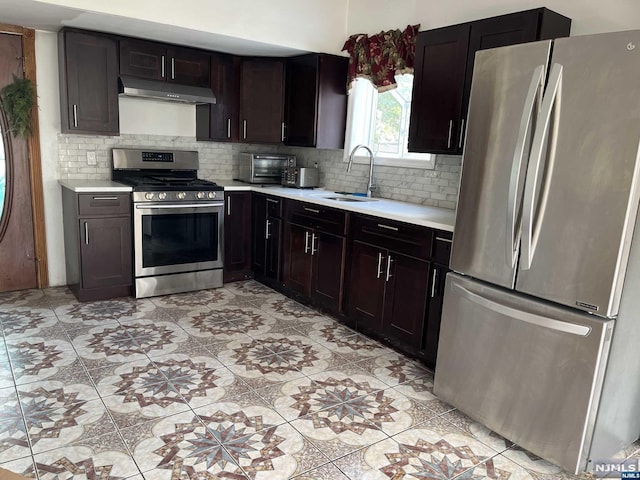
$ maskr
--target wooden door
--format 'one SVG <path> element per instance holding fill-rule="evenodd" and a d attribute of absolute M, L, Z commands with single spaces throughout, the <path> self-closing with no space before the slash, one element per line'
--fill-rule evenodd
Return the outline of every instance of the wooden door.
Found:
<path fill-rule="evenodd" d="M 265 276 L 274 280 L 279 281 L 281 277 L 281 254 L 282 224 L 281 219 L 273 217 L 267 217 L 266 248 Z"/>
<path fill-rule="evenodd" d="M 445 289 L 445 277 L 449 270 L 446 266 L 433 265 L 430 272 L 429 297 L 425 331 L 423 337 L 422 354 L 426 365 L 430 368 L 435 370 L 439 336 Z"/>
<path fill-rule="evenodd" d="M 346 238 L 320 231 L 314 231 L 312 239 L 313 255 L 313 264 L 312 295 L 313 303 L 323 309 L 336 314 L 342 310 L 342 301 L 346 244 Z"/>
<path fill-rule="evenodd" d="M 118 71 L 116 40 L 110 37 L 97 34 L 87 34 L 76 32 L 63 32 L 65 40 L 64 52 L 65 60 L 61 77 L 61 89 L 62 129 L 63 133 L 76 133 L 119 134 Z"/>
<path fill-rule="evenodd" d="M 248 59 L 241 62 L 240 119 L 240 138 L 242 142 L 265 143 L 280 143 L 282 139 L 284 70 L 283 61 L 275 59 Z"/>
<path fill-rule="evenodd" d="M 311 248 L 312 238 L 312 231 L 302 226 L 292 223 L 287 223 L 285 230 L 285 237 L 284 242 L 286 250 L 284 255 L 286 268 L 283 277 L 285 285 L 292 290 L 300 294 L 307 299 L 311 299 L 312 261 L 313 261 Z"/>
<path fill-rule="evenodd" d="M 120 74 L 154 80 L 163 80 L 166 78 L 167 66 L 167 53 L 165 45 L 148 41 L 133 39 L 123 39 L 119 41 L 120 63 Z"/>
<path fill-rule="evenodd" d="M 186 48 L 170 47 L 167 50 L 168 63 L 167 66 L 167 81 L 187 85 L 206 87 L 210 87 L 210 57 L 208 54 L 198 50 Z"/>
<path fill-rule="evenodd" d="M 7 116 L 0 102 L 0 256 L 0 291 L 6 291 L 33 288 L 37 288 L 37 266 L 34 245 L 34 233 L 28 152 L 26 139 L 16 137 L 10 132 Z M 0 34 L 0 89 L 13 82 L 14 76 L 23 78 L 22 63 L 22 39 L 20 35 Z"/>
<path fill-rule="evenodd" d="M 351 318 L 355 319 L 357 328 L 360 331 L 380 335 L 382 330 L 382 322 L 385 288 L 385 281 L 383 268 L 386 263 L 386 250 L 354 240 L 352 252 L 348 304 L 348 313 Z"/>
<path fill-rule="evenodd" d="M 458 151 L 457 132 L 462 129 L 461 119 L 468 45 L 470 28 L 469 23 L 419 33 L 416 42 L 416 52 L 408 147 L 409 151 L 432 153 L 453 153 Z"/>
<path fill-rule="evenodd" d="M 252 239 L 251 244 L 251 258 L 252 270 L 258 274 L 264 274 L 266 270 L 266 231 L 267 211 L 266 196 L 258 194 L 252 194 L 252 212 L 251 221 L 252 225 L 251 234 Z"/>
<path fill-rule="evenodd" d="M 130 285 L 132 281 L 132 260 L 131 217 L 80 218 L 79 222 L 81 241 L 80 245 L 82 288 L 87 289 L 113 286 L 118 285 Z"/>
<path fill-rule="evenodd" d="M 420 347 L 425 320 L 428 289 L 429 262 L 427 262 L 393 252 L 389 252 L 385 266 L 386 291 L 383 324 L 384 334 L 398 340 L 407 345 L 416 349 Z"/>
<path fill-rule="evenodd" d="M 225 192 L 224 241 L 224 281 L 229 282 L 249 278 L 251 273 L 251 192 Z"/>
<path fill-rule="evenodd" d="M 196 105 L 196 135 L 198 140 L 210 140 L 226 142 L 238 140 L 238 93 L 236 77 L 236 62 L 233 56 L 222 54 L 211 54 L 211 88 L 216 98 L 216 104 Z"/>

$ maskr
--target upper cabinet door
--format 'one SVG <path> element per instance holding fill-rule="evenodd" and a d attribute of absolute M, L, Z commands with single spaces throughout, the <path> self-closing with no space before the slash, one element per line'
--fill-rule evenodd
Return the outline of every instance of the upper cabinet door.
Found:
<path fill-rule="evenodd" d="M 256 59 L 243 60 L 241 66 L 240 119 L 240 139 L 244 142 L 280 143 L 283 138 L 283 113 L 284 61 L 276 59 Z"/>
<path fill-rule="evenodd" d="M 190 85 L 202 87 L 209 87 L 210 83 L 210 56 L 206 53 L 193 49 L 173 47 L 167 48 L 167 72 L 166 77 L 168 81 L 186 85 Z"/>
<path fill-rule="evenodd" d="M 312 54 L 287 59 L 286 68 L 285 126 L 284 144 L 291 145 L 313 147 L 316 143 L 317 110 L 318 102 L 318 55 Z"/>
<path fill-rule="evenodd" d="M 237 140 L 238 136 L 237 116 L 238 112 L 238 87 L 236 67 L 237 63 L 237 57 L 223 54 L 212 54 L 211 59 L 211 88 L 216 98 L 216 104 L 196 105 L 196 135 L 198 140 L 210 140 L 228 142 Z"/>
<path fill-rule="evenodd" d="M 640 81 L 640 49 L 632 47 L 640 44 L 640 34 L 636 31 L 557 39 L 554 43 L 549 81 L 541 111 L 542 119 L 536 132 L 543 144 L 534 141 L 526 183 L 523 216 L 522 252 L 516 287 L 519 291 L 603 316 L 613 317 L 617 314 L 640 197 L 640 121 Z M 525 267 L 528 257 L 531 261 L 530 269 Z"/>
<path fill-rule="evenodd" d="M 164 80 L 167 75 L 167 50 L 165 45 L 147 41 L 132 39 L 122 39 L 120 42 L 120 74 L 155 80 Z"/>
<path fill-rule="evenodd" d="M 114 38 L 98 34 L 87 34 L 79 32 L 62 30 L 60 34 L 60 40 L 64 46 L 60 50 L 60 78 L 62 122 L 61 127 L 63 133 L 76 133 L 119 134 L 118 101 L 118 93 L 117 44 Z"/>
<path fill-rule="evenodd" d="M 416 43 L 416 52 L 411 116 L 410 120 L 408 149 L 412 151 L 438 153 L 451 153 L 457 150 L 457 132 L 461 127 L 460 122 L 463 100 L 463 95 L 470 27 L 469 23 L 419 33 Z"/>

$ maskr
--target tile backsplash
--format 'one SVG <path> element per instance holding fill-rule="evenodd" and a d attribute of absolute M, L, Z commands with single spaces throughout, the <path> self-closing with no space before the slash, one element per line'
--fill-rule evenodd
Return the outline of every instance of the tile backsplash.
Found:
<path fill-rule="evenodd" d="M 368 177 L 368 165 L 354 164 L 351 172 L 347 173 L 342 150 L 327 150 L 267 145 L 254 145 L 196 141 L 193 137 L 177 137 L 150 135 L 93 136 L 58 134 L 59 179 L 110 179 L 111 148 L 167 148 L 198 151 L 200 162 L 199 177 L 220 182 L 233 180 L 240 152 L 250 151 L 291 153 L 296 155 L 300 166 L 313 166 L 317 161 L 320 171 L 320 185 L 333 191 L 365 191 Z M 461 170 L 461 157 L 437 155 L 435 170 L 428 170 L 386 166 L 375 166 L 375 179 L 379 189 L 378 193 L 381 197 L 453 209 L 455 210 Z M 96 151 L 96 166 L 87 165 L 87 152 Z"/>

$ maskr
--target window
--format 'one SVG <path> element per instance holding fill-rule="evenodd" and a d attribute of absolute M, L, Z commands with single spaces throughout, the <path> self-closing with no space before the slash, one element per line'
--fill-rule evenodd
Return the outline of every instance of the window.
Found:
<path fill-rule="evenodd" d="M 435 156 L 429 154 L 409 153 L 407 148 L 413 79 L 413 75 L 409 74 L 396 75 L 397 88 L 379 94 L 369 80 L 361 78 L 356 79 L 349 95 L 349 109 L 347 121 L 347 133 L 345 145 L 345 157 L 347 157 L 353 148 L 359 144 L 364 144 L 370 147 L 374 152 L 377 164 L 418 168 L 431 169 L 435 168 Z M 360 158 L 364 161 L 366 157 L 360 157 L 356 152 L 356 161 Z"/>

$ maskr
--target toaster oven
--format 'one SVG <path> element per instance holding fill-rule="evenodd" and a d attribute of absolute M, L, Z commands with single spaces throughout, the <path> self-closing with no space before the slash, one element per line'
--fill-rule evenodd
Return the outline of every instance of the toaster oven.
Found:
<path fill-rule="evenodd" d="M 238 180 L 250 183 L 263 184 L 281 184 L 282 173 L 285 168 L 296 166 L 296 157 L 293 155 L 277 154 L 240 153 L 238 172 Z"/>

